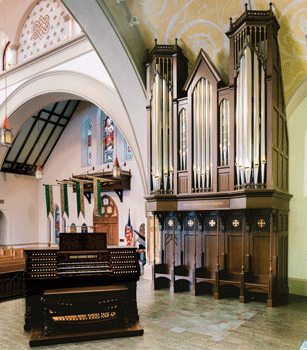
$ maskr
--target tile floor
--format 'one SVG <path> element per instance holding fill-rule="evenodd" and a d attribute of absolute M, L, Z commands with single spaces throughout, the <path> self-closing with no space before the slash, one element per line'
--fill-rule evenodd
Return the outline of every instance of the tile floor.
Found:
<path fill-rule="evenodd" d="M 141 349 L 145 350 L 154 349 L 170 350 L 175 349 L 202 349 L 249 350 L 253 349 L 262 350 L 280 349 L 289 350 L 299 350 L 303 341 L 307 341 L 307 297 L 290 296 L 289 304 L 272 308 L 267 308 L 264 302 L 252 302 L 245 304 L 240 304 L 237 299 L 228 299 L 214 300 L 212 295 L 192 297 L 189 292 L 170 294 L 167 290 L 151 291 L 150 281 L 142 279 L 138 282 L 138 306 L 140 318 L 140 323 L 144 329 L 144 335 L 139 337 L 115 339 L 39 347 L 35 349 L 89 349 L 128 350 Z M 24 299 L 17 299 L 0 303 L 0 350 L 18 350 L 29 349 L 29 332 L 23 331 Z"/>

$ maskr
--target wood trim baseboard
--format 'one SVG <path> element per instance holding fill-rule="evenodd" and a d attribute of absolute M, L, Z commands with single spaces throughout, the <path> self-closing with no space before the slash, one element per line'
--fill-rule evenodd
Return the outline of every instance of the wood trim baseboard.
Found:
<path fill-rule="evenodd" d="M 298 295 L 307 296 L 307 281 L 306 279 L 294 278 L 288 278 L 289 292 L 290 294 L 294 294 Z"/>

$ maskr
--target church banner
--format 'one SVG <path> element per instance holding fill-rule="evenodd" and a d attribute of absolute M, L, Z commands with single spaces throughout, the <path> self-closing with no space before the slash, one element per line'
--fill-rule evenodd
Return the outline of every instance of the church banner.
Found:
<path fill-rule="evenodd" d="M 99 179 L 95 179 L 94 177 L 93 181 L 94 193 L 94 208 L 95 216 L 100 216 L 102 215 L 101 208 L 101 182 Z"/>
<path fill-rule="evenodd" d="M 62 218 L 65 212 L 66 214 L 68 219 L 69 215 L 68 199 L 67 184 L 60 183 L 60 189 L 61 207 L 61 214 Z"/>
<path fill-rule="evenodd" d="M 76 186 L 77 202 L 77 214 L 79 218 L 80 213 L 80 211 L 85 219 L 85 214 L 84 197 L 84 186 L 83 182 L 76 182 Z"/>
<path fill-rule="evenodd" d="M 53 195 L 53 190 L 52 185 L 45 185 L 46 204 L 47 211 L 47 215 L 48 217 L 50 212 L 54 218 L 54 212 Z"/>

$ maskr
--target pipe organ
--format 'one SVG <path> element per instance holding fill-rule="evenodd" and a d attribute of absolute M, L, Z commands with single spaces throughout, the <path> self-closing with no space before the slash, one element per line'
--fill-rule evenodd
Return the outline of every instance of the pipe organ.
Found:
<path fill-rule="evenodd" d="M 266 295 L 268 307 L 288 293 L 287 274 L 288 228 L 289 203 L 291 196 L 288 192 L 288 137 L 281 69 L 277 37 L 279 26 L 270 6 L 269 11 L 250 11 L 246 6 L 245 12 L 234 22 L 230 19 L 230 27 L 227 33 L 230 45 L 229 84 L 225 83 L 207 53 L 201 50 L 190 73 L 187 69 L 187 61 L 176 41 L 174 45 L 156 45 L 146 61 L 147 77 L 148 150 L 148 186 L 147 207 L 159 224 L 159 230 L 152 229 L 150 242 L 159 242 L 153 249 L 153 288 L 168 286 L 172 292 L 186 288 L 194 295 L 204 291 L 211 291 L 217 299 L 234 289 L 238 295 L 240 302 L 245 302 L 253 295 Z"/>

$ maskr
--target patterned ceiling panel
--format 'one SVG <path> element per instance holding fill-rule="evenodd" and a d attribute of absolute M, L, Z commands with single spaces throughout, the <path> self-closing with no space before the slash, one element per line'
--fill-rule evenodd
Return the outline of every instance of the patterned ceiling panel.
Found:
<path fill-rule="evenodd" d="M 172 44 L 177 37 L 179 44 L 190 61 L 190 68 L 193 64 L 201 47 L 207 52 L 226 82 L 228 81 L 229 51 L 229 44 L 225 33 L 229 28 L 229 18 L 237 19 L 242 13 L 242 4 L 247 2 L 256 10 L 268 10 L 270 1 L 266 0 L 241 1 L 236 0 L 129 0 L 125 0 L 132 14 L 137 16 L 139 20 L 139 28 L 146 46 L 150 51 L 153 47 L 155 37 L 160 44 Z M 275 0 L 273 10 L 280 25 L 279 38 L 283 74 L 285 98 L 287 100 L 306 76 L 307 68 L 307 45 L 306 41 L 307 29 L 307 0 Z"/>

